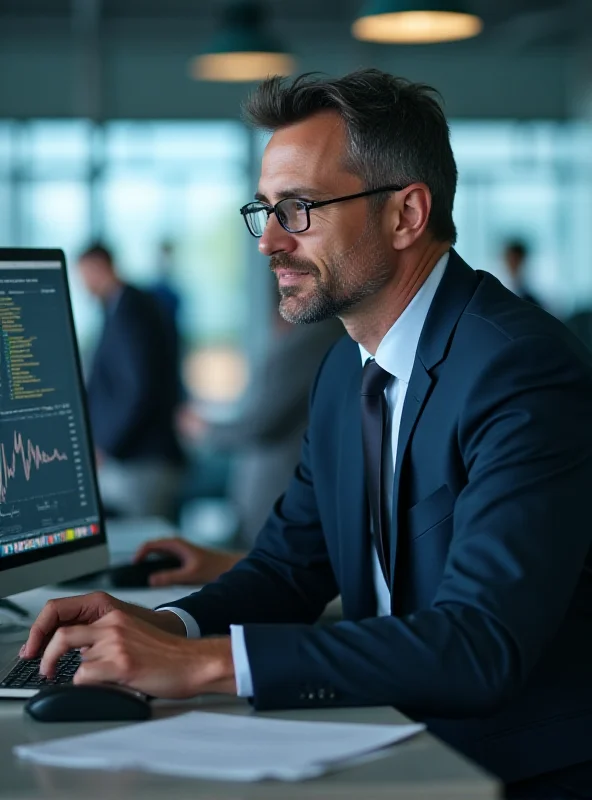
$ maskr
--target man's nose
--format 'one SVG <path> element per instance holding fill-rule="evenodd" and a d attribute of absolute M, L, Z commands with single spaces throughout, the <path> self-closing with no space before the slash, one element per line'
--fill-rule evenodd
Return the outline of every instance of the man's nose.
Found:
<path fill-rule="evenodd" d="M 297 243 L 295 235 L 288 232 L 280 225 L 274 213 L 269 216 L 263 235 L 259 240 L 258 249 L 263 255 L 268 257 L 279 252 L 292 252 L 297 248 Z"/>

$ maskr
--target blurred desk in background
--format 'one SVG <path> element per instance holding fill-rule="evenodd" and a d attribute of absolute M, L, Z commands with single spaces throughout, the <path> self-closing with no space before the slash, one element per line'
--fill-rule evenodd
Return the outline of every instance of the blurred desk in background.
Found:
<path fill-rule="evenodd" d="M 178 529 L 170 522 L 164 518 L 156 517 L 144 517 L 140 518 L 123 518 L 107 519 L 106 524 L 107 538 L 112 564 L 126 563 L 132 560 L 136 552 L 141 545 L 150 540 L 162 538 L 171 538 L 180 535 Z"/>

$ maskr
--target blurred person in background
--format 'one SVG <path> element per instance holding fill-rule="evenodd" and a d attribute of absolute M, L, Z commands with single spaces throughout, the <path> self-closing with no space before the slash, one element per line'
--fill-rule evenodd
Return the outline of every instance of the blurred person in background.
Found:
<path fill-rule="evenodd" d="M 508 279 L 506 282 L 509 288 L 520 298 L 535 305 L 542 305 L 539 301 L 530 291 L 524 281 L 524 274 L 530 253 L 526 243 L 520 240 L 513 240 L 506 243 L 503 253 L 503 258 L 507 273 Z"/>
<path fill-rule="evenodd" d="M 124 282 L 118 274 L 111 252 L 101 244 L 94 244 L 79 257 L 79 271 L 87 290 L 101 302 L 104 316 L 104 324 L 94 356 L 87 384 L 89 416 L 96 449 L 100 491 L 107 513 L 138 516 L 153 515 L 173 516 L 183 459 L 174 428 L 174 417 L 178 396 L 177 344 L 158 304 L 151 295 Z"/>
<path fill-rule="evenodd" d="M 160 306 L 167 320 L 177 336 L 179 327 L 179 314 L 181 303 L 180 295 L 172 279 L 174 268 L 175 249 L 173 243 L 169 241 L 165 241 L 160 244 L 157 259 L 157 278 L 150 288 L 151 292 Z"/>
<path fill-rule="evenodd" d="M 178 418 L 181 435 L 196 445 L 234 453 L 229 483 L 228 496 L 238 514 L 239 528 L 235 544 L 242 549 L 249 550 L 278 498 L 285 492 L 299 459 L 302 437 L 307 422 L 309 391 L 322 360 L 329 349 L 344 333 L 341 323 L 334 319 L 306 326 L 287 323 L 278 312 L 278 291 L 273 292 L 273 313 L 270 339 L 266 352 L 254 367 L 245 395 L 246 403 L 238 419 L 234 422 L 217 423 L 202 417 L 197 404 L 186 404 Z"/>
<path fill-rule="evenodd" d="M 182 378 L 182 371 L 181 364 L 183 355 L 182 340 L 179 321 L 181 304 L 181 297 L 173 279 L 175 263 L 175 248 L 172 242 L 164 241 L 160 244 L 157 259 L 157 279 L 148 289 L 155 299 L 161 310 L 165 322 L 169 329 L 169 336 L 171 337 L 177 358 L 177 401 L 179 405 L 186 400 L 186 393 Z"/>
<path fill-rule="evenodd" d="M 185 438 L 201 445 L 207 444 L 220 449 L 233 449 L 236 453 L 232 466 L 228 495 L 239 516 L 239 529 L 236 544 L 241 550 L 234 552 L 196 545 L 179 538 L 156 539 L 143 545 L 135 557 L 140 561 L 150 553 L 169 553 L 178 557 L 182 564 L 177 569 L 155 573 L 149 578 L 152 586 L 181 585 L 200 585 L 214 580 L 241 560 L 252 547 L 272 508 L 287 488 L 299 459 L 303 433 L 307 424 L 309 392 L 323 358 L 329 349 L 344 333 L 343 325 L 335 319 L 304 326 L 285 322 L 278 310 L 279 297 L 276 290 L 273 294 L 273 314 L 271 336 L 267 352 L 255 366 L 247 391 L 248 402 L 239 420 L 231 423 L 212 423 L 203 418 L 196 407 L 187 404 L 179 416 L 180 429 Z"/>

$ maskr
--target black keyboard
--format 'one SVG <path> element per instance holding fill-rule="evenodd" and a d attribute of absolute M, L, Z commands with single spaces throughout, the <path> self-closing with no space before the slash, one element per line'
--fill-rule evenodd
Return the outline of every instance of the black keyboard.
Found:
<path fill-rule="evenodd" d="M 40 689 L 47 686 L 72 682 L 73 677 L 81 662 L 80 652 L 73 649 L 60 658 L 57 665 L 55 677 L 50 680 L 39 674 L 40 658 L 21 660 L 15 665 L 11 671 L 0 683 L 0 688 L 21 689 Z"/>

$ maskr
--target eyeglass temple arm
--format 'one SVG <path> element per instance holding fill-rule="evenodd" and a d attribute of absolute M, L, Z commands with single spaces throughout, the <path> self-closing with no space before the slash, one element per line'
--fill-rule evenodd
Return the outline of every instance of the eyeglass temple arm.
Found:
<path fill-rule="evenodd" d="M 306 204 L 309 209 L 317 208 L 344 201 L 363 197 L 383 192 L 401 191 L 404 187 L 400 186 L 389 186 L 374 189 L 334 199 L 323 201 L 306 201 Z"/>

